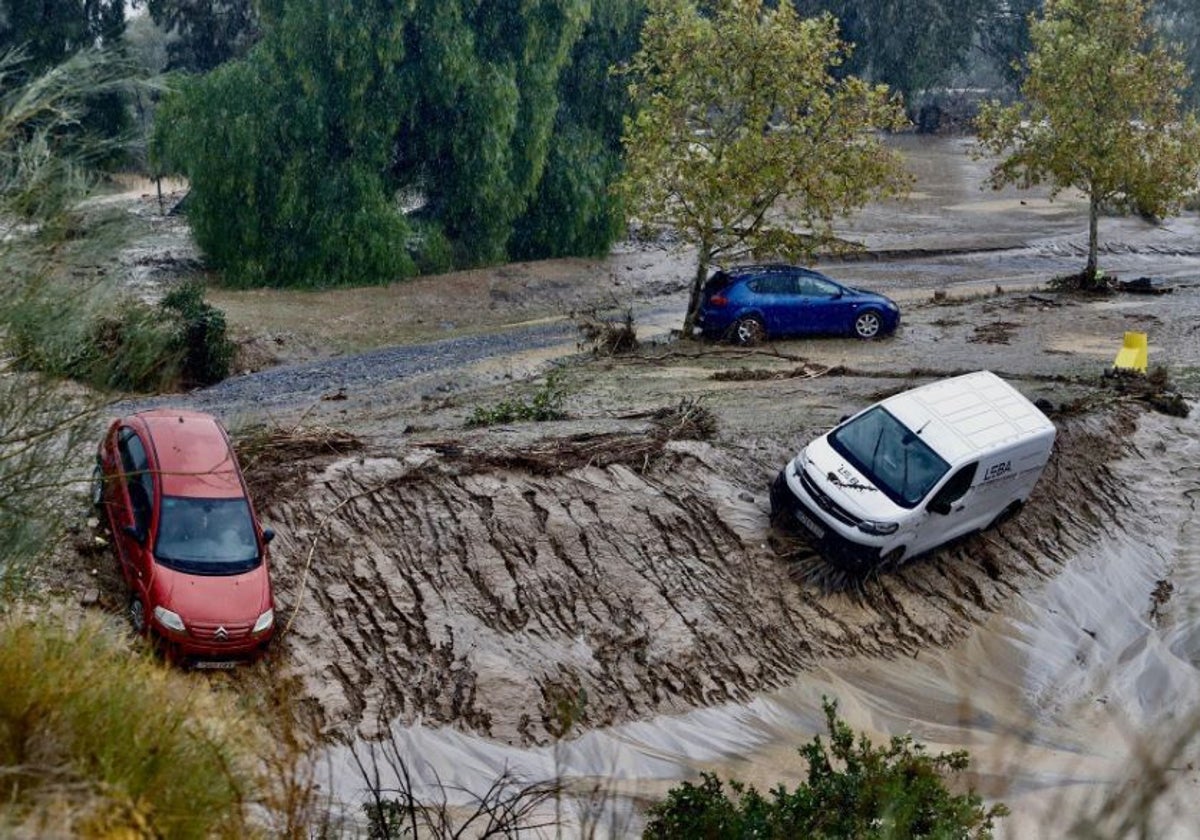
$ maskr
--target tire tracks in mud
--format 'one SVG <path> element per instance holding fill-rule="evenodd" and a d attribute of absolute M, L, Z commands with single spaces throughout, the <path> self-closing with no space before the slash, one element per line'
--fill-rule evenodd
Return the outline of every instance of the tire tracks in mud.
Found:
<path fill-rule="evenodd" d="M 561 730 L 564 697 L 582 707 L 570 725 L 588 728 L 737 699 L 788 681 L 822 658 L 859 656 L 893 658 L 952 643 L 1035 581 L 1049 577 L 1082 546 L 1119 527 L 1131 509 L 1107 463 L 1128 454 L 1133 409 L 1063 419 L 1052 462 L 1028 506 L 1016 520 L 867 582 L 859 593 L 827 593 L 791 577 L 790 558 L 772 548 L 764 488 L 776 464 L 755 463 L 744 451 L 698 442 L 671 443 L 650 462 L 572 465 L 557 473 L 409 452 L 347 458 L 316 468 L 307 485 L 288 497 L 266 500 L 264 515 L 281 524 L 273 568 L 282 613 L 299 606 L 291 632 L 282 641 L 284 667 L 298 674 L 327 725 L 371 734 L 393 719 L 451 724 L 514 743 L 545 743 Z M 307 578 L 300 567 L 314 539 L 317 543 Z"/>

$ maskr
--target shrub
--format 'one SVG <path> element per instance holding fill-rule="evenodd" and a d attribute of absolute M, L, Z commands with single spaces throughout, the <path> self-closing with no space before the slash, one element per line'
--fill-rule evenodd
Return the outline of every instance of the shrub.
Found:
<path fill-rule="evenodd" d="M 930 756 L 909 736 L 893 737 L 888 747 L 874 747 L 864 735 L 856 740 L 850 727 L 836 717 L 836 703 L 826 698 L 824 706 L 829 735 L 828 747 L 819 735 L 798 750 L 808 763 L 807 781 L 790 793 L 780 784 L 766 798 L 751 787 L 731 780 L 727 787 L 714 775 L 705 773 L 699 786 L 688 782 L 670 791 L 666 800 L 652 808 L 644 836 L 648 838 L 891 838 L 927 837 L 946 838 L 991 838 L 994 820 L 1009 812 L 1002 804 L 984 810 L 981 797 L 973 791 L 955 796 L 946 788 L 946 775 L 966 771 L 970 760 L 964 751 Z"/>
<path fill-rule="evenodd" d="M 199 283 L 192 282 L 179 286 L 164 296 L 160 304 L 164 310 L 177 316 L 181 322 L 176 333 L 176 343 L 183 354 L 180 373 L 184 385 L 201 386 L 216 383 L 228 376 L 234 350 L 233 344 L 227 339 L 225 317 L 223 312 L 204 301 L 204 287 Z"/>
<path fill-rule="evenodd" d="M 234 347 L 227 338 L 224 313 L 203 301 L 203 287 L 192 283 L 169 292 L 157 308 L 129 298 L 104 298 L 80 293 L 63 285 L 44 284 L 34 287 L 2 314 L 8 326 L 7 343 L 22 368 L 83 382 L 102 389 L 150 392 L 166 390 L 178 385 L 197 386 L 215 383 L 228 375 Z"/>
<path fill-rule="evenodd" d="M 101 301 L 67 287 L 46 284 L 33 287 L 2 313 L 8 327 L 7 343 L 18 364 L 25 369 L 39 371 L 55 377 L 69 378 L 105 389 L 152 391 L 168 387 L 177 380 L 181 356 L 173 324 L 165 321 L 153 308 L 134 301 Z"/>
<path fill-rule="evenodd" d="M 8 770 L 0 776 L 0 835 L 6 826 L 21 826 L 29 836 L 147 836 L 179 838 L 246 835 L 243 805 L 254 781 L 247 755 L 241 752 L 245 737 L 230 709 L 221 708 L 215 697 L 184 675 L 157 666 L 151 657 L 131 657 L 127 648 L 97 621 L 88 621 L 77 631 L 68 631 L 55 622 L 34 623 L 10 618 L 0 624 L 0 764 Z"/>

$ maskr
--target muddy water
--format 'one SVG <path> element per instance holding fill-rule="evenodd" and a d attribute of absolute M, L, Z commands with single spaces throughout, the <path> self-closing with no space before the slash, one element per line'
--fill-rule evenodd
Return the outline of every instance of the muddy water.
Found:
<path fill-rule="evenodd" d="M 310 492 L 269 512 L 280 528 L 277 572 L 285 610 L 306 599 L 288 645 L 290 663 L 331 729 L 354 738 L 360 749 L 389 735 L 407 758 L 419 793 L 437 799 L 436 784 L 483 791 L 505 767 L 529 779 L 563 777 L 584 792 L 594 783 L 619 793 L 596 811 L 617 837 L 637 830 L 636 803 L 705 768 L 765 786 L 800 778 L 794 747 L 821 729 L 821 696 L 834 695 L 851 724 L 878 737 L 908 731 L 935 749 L 968 748 L 975 758 L 976 786 L 1019 812 L 1005 823 L 1008 837 L 1060 836 L 1073 815 L 1148 773 L 1141 752 L 1184 732 L 1197 703 L 1200 620 L 1192 609 L 1200 576 L 1191 504 L 1198 482 L 1197 422 L 1137 415 L 1069 422 L 1044 493 L 1017 521 L 883 581 L 861 601 L 815 593 L 793 582 L 768 541 L 761 487 L 783 455 L 780 444 L 752 452 L 699 443 L 680 444 L 653 465 L 625 460 L 544 474 L 462 452 L 462 439 L 426 449 L 400 448 L 330 465 L 312 479 Z M 916 195 L 904 205 L 874 207 L 846 227 L 873 248 L 927 248 L 929 257 L 837 263 L 837 276 L 898 294 L 917 287 L 1035 283 L 1082 266 L 1083 210 L 1078 198 L 979 192 L 986 167 L 965 157 L 961 141 L 904 142 L 921 180 Z M 1104 220 L 1106 268 L 1184 278 L 1197 276 L 1195 218 L 1158 229 L 1136 219 Z M 1190 741 L 1183 755 L 1165 758 L 1177 813 L 1158 813 L 1154 836 L 1188 836 L 1197 815 L 1174 798 L 1197 785 Z M 332 789 L 347 803 L 359 801 L 362 784 L 344 748 L 332 752 Z M 588 700 L 568 740 L 552 741 L 557 699 L 582 689 Z M 880 346 L 910 366 L 923 332 Z M 509 444 L 503 430 L 474 442 L 477 450 L 501 451 Z M 784 411 L 777 394 L 746 392 L 767 413 Z M 1035 362 L 1043 366 L 1080 350 L 1069 335 L 1068 347 Z M 848 382 L 830 385 L 829 405 L 845 400 Z M 960 348 L 978 363 L 984 348 L 968 339 Z M 299 569 L 311 543 L 320 547 L 311 568 Z M 1195 341 L 1179 332 L 1178 342 L 1195 359 Z M 977 249 L 970 253 L 935 254 L 943 248 Z"/>
<path fill-rule="evenodd" d="M 707 768 L 766 787 L 779 780 L 794 785 L 802 772 L 794 748 L 822 729 L 821 696 L 835 696 L 850 724 L 879 738 L 909 732 L 935 750 L 965 748 L 973 754 L 974 784 L 990 798 L 1010 803 L 1016 814 L 1002 823 L 1002 835 L 1059 837 L 1080 814 L 1096 814 L 1127 785 L 1160 778 L 1167 790 L 1152 813 L 1152 837 L 1194 837 L 1200 816 L 1193 794 L 1200 778 L 1194 769 L 1200 750 L 1185 737 L 1195 732 L 1200 701 L 1200 620 L 1194 600 L 1200 579 L 1199 525 L 1192 509 L 1200 490 L 1200 422 L 1144 414 L 1122 457 L 1109 466 L 1114 506 L 1087 506 L 1088 522 L 1063 523 L 1090 531 L 1068 563 L 1034 584 L 1012 589 L 1009 605 L 955 644 L 910 655 L 820 659 L 788 684 L 748 700 L 591 731 L 555 746 L 524 748 L 434 725 L 395 725 L 390 736 L 409 759 L 417 791 L 431 795 L 436 783 L 482 791 L 503 767 L 527 779 L 562 778 L 584 794 L 566 805 L 567 811 L 606 822 L 614 837 L 637 829 L 633 800 L 660 795 L 673 782 Z M 345 750 L 336 750 L 332 761 L 334 790 L 346 802 L 356 801 L 362 784 Z M 595 783 L 613 793 L 598 811 L 580 803 Z M 1167 475 L 1148 472 L 1146 466 L 1166 449 L 1178 466 Z"/>

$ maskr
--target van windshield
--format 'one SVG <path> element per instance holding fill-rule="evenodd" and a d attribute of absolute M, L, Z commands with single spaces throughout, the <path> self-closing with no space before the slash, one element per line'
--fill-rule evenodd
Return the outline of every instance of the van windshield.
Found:
<path fill-rule="evenodd" d="M 828 436 L 832 447 L 895 503 L 905 508 L 914 508 L 948 471 L 950 465 L 913 432 L 882 407 L 876 406 L 835 430 Z"/>

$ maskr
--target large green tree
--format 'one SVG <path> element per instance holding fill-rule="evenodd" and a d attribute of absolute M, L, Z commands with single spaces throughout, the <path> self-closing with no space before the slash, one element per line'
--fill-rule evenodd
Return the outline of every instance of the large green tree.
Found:
<path fill-rule="evenodd" d="M 425 196 L 423 216 L 435 219 L 456 249 L 456 261 L 460 266 L 504 260 L 515 220 L 523 213 L 542 176 L 555 123 L 559 77 L 587 20 L 588 0 L 418 0 L 405 32 L 410 46 L 400 72 L 401 85 L 412 97 L 412 105 L 401 117 L 393 171 L 398 183 Z"/>
<path fill-rule="evenodd" d="M 191 179 L 188 213 L 198 244 L 234 285 L 324 285 L 401 276 L 413 270 L 406 248 L 408 227 L 385 176 L 391 161 L 397 116 L 410 106 L 397 72 L 405 53 L 404 18 L 390 1 L 295 0 L 264 42 L 244 61 L 227 63 L 205 76 L 186 79 L 158 112 L 155 153 L 167 168 L 179 168 Z"/>
<path fill-rule="evenodd" d="M 909 98 L 916 93 L 943 83 L 966 58 L 976 42 L 981 19 L 997 5 L 998 0 L 803 0 L 797 4 L 800 14 L 811 15 L 827 12 L 839 20 L 842 38 L 854 45 L 854 51 L 846 60 L 845 71 L 885 84 Z"/>
<path fill-rule="evenodd" d="M 626 84 L 611 69 L 628 61 L 636 51 L 645 10 L 645 0 L 592 0 L 590 18 L 560 79 L 555 126 L 542 179 L 526 213 L 516 222 L 509 248 L 510 256 L 520 259 L 569 255 L 603 255 L 623 229 L 624 218 L 618 197 L 609 188 L 622 171 L 621 131 L 623 118 L 631 110 Z"/>
<path fill-rule="evenodd" d="M 470 0 L 271 0 L 259 6 L 267 34 L 244 61 L 227 63 L 202 79 L 187 81 L 158 115 L 158 159 L 191 178 L 191 217 L 201 246 L 234 284 L 315 285 L 387 281 L 412 272 L 503 260 L 515 226 L 541 182 L 555 129 L 560 76 L 587 18 L 587 0 L 506 0 L 483 4 Z"/>
<path fill-rule="evenodd" d="M 226 61 L 244 56 L 261 35 L 260 23 L 252 0 L 135 0 L 139 5 L 144 4 L 155 23 L 172 36 L 167 46 L 168 56 L 168 69 L 202 73 L 210 71 Z"/>
<path fill-rule="evenodd" d="M 697 247 L 698 257 L 682 333 L 690 337 L 709 269 L 714 262 L 750 255 L 804 259 L 836 240 L 832 222 L 874 198 L 901 192 L 908 183 L 899 156 L 885 148 L 875 130 L 900 128 L 905 122 L 901 105 L 884 86 L 872 86 L 853 76 L 837 79 L 832 74 L 847 53 L 832 16 L 801 20 L 788 1 L 771 10 L 759 0 L 720 0 L 712 17 L 702 15 L 691 0 L 653 0 L 642 36 L 642 48 L 630 64 L 631 92 L 639 111 L 625 126 L 626 172 L 621 186 L 632 218 L 645 227 L 670 229 Z"/>
<path fill-rule="evenodd" d="M 1188 81 L 1183 65 L 1158 40 L 1148 24 L 1144 0 L 1047 0 L 1043 17 L 1031 23 L 1032 50 L 1028 57 L 1028 74 L 1021 88 L 1024 102 L 1006 108 L 992 102 L 982 110 L 977 122 L 981 151 L 1000 157 L 989 178 L 995 188 L 1011 183 L 1025 188 L 1046 182 L 1054 193 L 1074 187 L 1089 197 L 1088 257 L 1080 282 L 1087 287 L 1098 283 L 1098 220 L 1101 206 L 1112 205 L 1164 217 L 1177 211 L 1187 192 L 1194 191 L 1200 174 L 1200 126 L 1194 113 L 1181 113 L 1180 96 Z"/>

